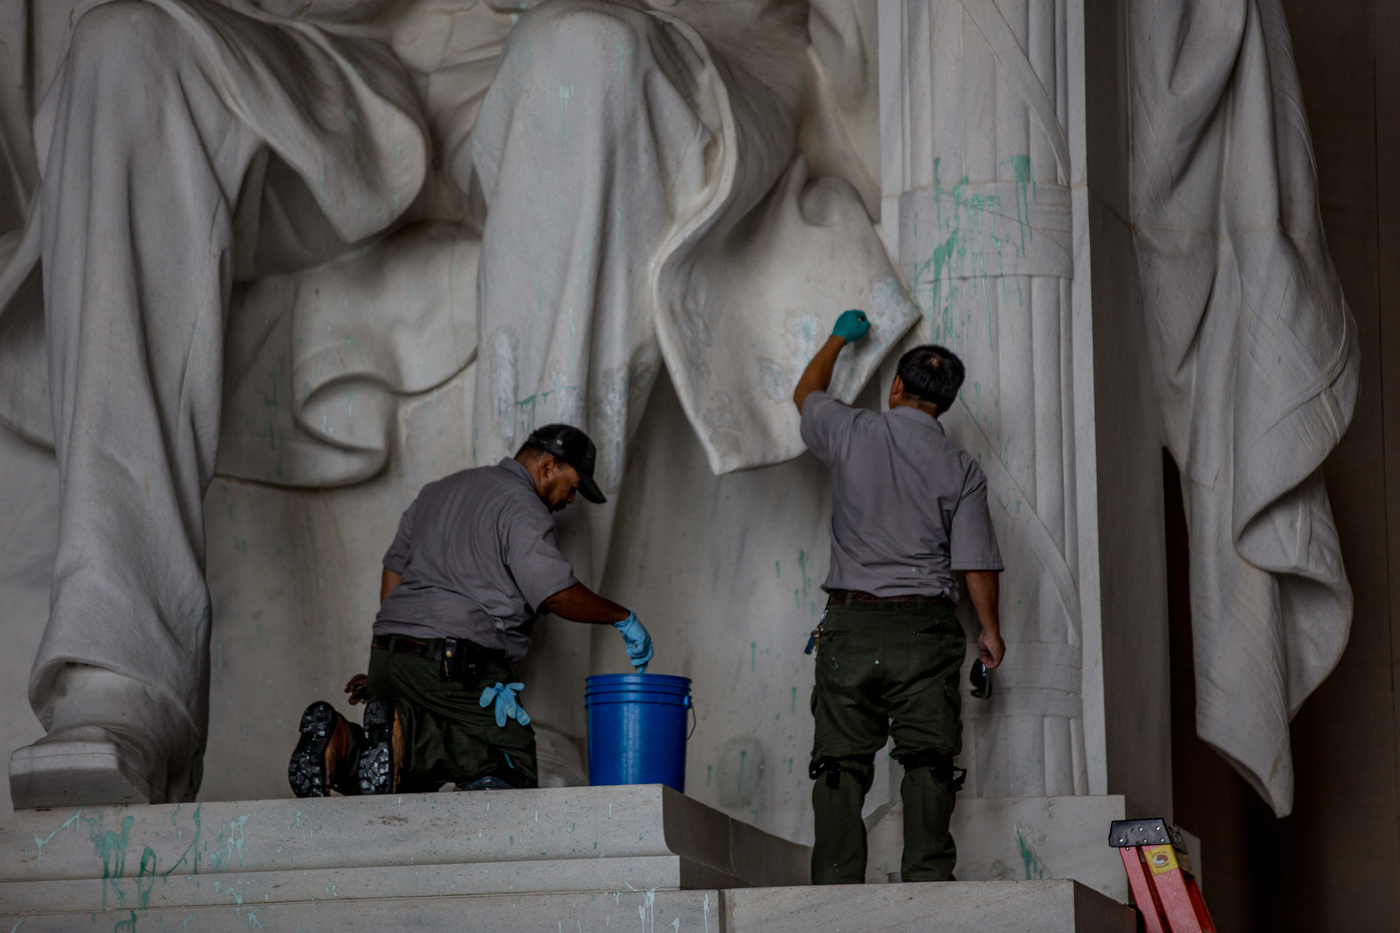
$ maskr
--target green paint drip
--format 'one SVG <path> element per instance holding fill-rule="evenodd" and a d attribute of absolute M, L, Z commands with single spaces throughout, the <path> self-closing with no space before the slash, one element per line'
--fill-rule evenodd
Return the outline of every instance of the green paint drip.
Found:
<path fill-rule="evenodd" d="M 97 818 L 85 818 L 90 828 L 90 838 L 94 846 L 95 854 L 103 860 L 103 910 L 106 910 L 108 885 L 118 896 L 119 906 L 125 908 L 125 894 L 120 885 L 124 872 L 124 861 L 131 828 L 135 818 L 127 815 L 120 824 L 120 831 L 106 830 L 104 815 L 99 811 Z"/>
<path fill-rule="evenodd" d="M 32 845 L 37 846 L 37 856 L 34 874 L 38 873 L 42 860 L 42 855 L 44 847 L 49 844 L 58 833 L 72 826 L 76 833 L 76 825 L 81 816 L 82 808 L 79 807 L 76 813 L 46 837 L 41 839 L 38 835 L 34 836 Z M 29 845 L 23 851 L 28 852 Z"/>
<path fill-rule="evenodd" d="M 137 879 L 138 907 L 145 910 L 149 905 L 149 901 L 156 878 L 157 864 L 158 860 L 155 851 L 147 845 L 144 849 L 139 865 Z M 143 879 L 145 883 L 143 888 Z"/>
<path fill-rule="evenodd" d="M 177 861 L 160 876 L 166 881 L 172 873 L 183 864 L 185 864 L 191 852 L 194 852 L 194 860 L 191 866 L 191 874 L 198 875 L 201 855 L 197 847 L 202 835 L 201 821 L 202 803 L 197 805 L 192 817 L 195 826 L 195 830 L 190 843 Z M 301 813 L 297 813 L 298 819 Z"/>
<path fill-rule="evenodd" d="M 1044 865 L 1032 845 L 1027 842 L 1026 835 L 1020 822 L 1016 821 L 1012 826 L 1017 839 L 1018 848 L 1023 861 L 1026 880 L 1042 880 L 1052 877 L 1046 870 Z M 1037 833 L 1040 837 L 1043 843 L 1043 835 Z"/>

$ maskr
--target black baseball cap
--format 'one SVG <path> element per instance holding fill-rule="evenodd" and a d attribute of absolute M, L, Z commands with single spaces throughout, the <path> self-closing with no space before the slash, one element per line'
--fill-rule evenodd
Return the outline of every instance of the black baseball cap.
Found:
<path fill-rule="evenodd" d="M 529 437 L 524 446 L 541 450 L 575 469 L 580 478 L 579 491 L 587 501 L 600 505 L 607 501 L 593 477 L 596 460 L 596 448 L 592 441 L 582 430 L 567 424 L 550 424 L 536 429 Z"/>

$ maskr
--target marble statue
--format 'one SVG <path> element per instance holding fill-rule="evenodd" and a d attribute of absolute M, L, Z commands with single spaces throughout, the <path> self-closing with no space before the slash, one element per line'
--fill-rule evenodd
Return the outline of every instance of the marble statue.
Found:
<path fill-rule="evenodd" d="M 203 577 L 202 499 L 215 471 L 295 485 L 329 485 L 362 479 L 382 466 L 387 397 L 441 383 L 481 352 L 472 445 L 479 463 L 510 453 L 535 423 L 561 419 L 583 424 L 600 444 L 599 478 L 610 492 L 620 484 L 627 441 L 663 359 L 715 471 L 757 466 L 799 453 L 795 418 L 783 407 L 798 365 L 823 330 L 815 308 L 869 307 L 877 339 L 842 363 L 839 393 L 851 399 L 915 317 L 854 186 L 835 177 L 810 177 L 809 165 L 840 161 L 806 112 L 822 113 L 822 84 L 808 51 L 805 3 L 698 4 L 664 13 L 598 0 L 558 0 L 521 15 L 522 4 L 385 4 L 329 0 L 287 8 L 179 0 L 79 4 L 53 81 L 33 119 L 38 192 L 0 282 L 0 304 L 21 297 L 35 264 L 41 267 L 50 423 L 32 410 L 7 412 L 6 423 L 55 445 L 63 491 L 50 618 L 30 682 L 30 699 L 49 735 L 12 759 L 15 805 L 44 805 L 84 791 L 89 799 L 188 799 L 198 787 L 207 711 L 209 600 Z M 284 354 L 271 394 L 292 411 L 294 443 L 279 445 L 277 427 L 240 386 L 238 350 Z M 611 535 L 606 516 L 586 537 L 604 546 Z M 35 353 L 34 327 L 8 350 Z M 221 363 L 233 357 L 233 390 Z"/>
<path fill-rule="evenodd" d="M 108 799 L 185 800 L 197 790 L 209 716 L 210 614 L 206 562 L 211 477 L 251 480 L 244 497 L 433 479 L 422 463 L 400 470 L 409 417 L 440 389 L 458 399 L 460 457 L 485 463 L 511 451 L 534 424 L 570 420 L 599 441 L 599 474 L 611 501 L 563 531 L 580 579 L 622 594 L 656 629 L 659 673 L 701 673 L 692 792 L 792 839 L 811 831 L 805 799 L 802 642 L 819 612 L 825 478 L 803 453 L 787 399 L 798 373 L 840 308 L 866 307 L 877 333 L 838 370 L 837 394 L 851 401 L 891 350 L 932 339 L 965 358 L 970 378 L 947 429 L 984 464 L 1007 563 L 1004 633 L 1010 646 L 992 704 L 967 703 L 969 792 L 978 796 L 1104 794 L 1085 708 L 1087 589 L 1099 522 L 1091 470 L 1093 364 L 1079 264 L 1085 238 L 1081 24 L 1065 0 L 879 0 L 880 96 L 876 99 L 876 3 L 784 0 L 229 0 L 0 0 L 0 416 L 7 431 L 56 451 L 62 492 L 49 617 L 28 694 L 49 735 L 14 758 L 11 791 L 21 807 L 82 791 Z M 1351 602 L 1318 467 L 1347 425 L 1357 386 L 1353 328 L 1323 244 L 1305 123 L 1277 0 L 1127 3 L 1133 108 L 1130 274 L 1139 275 L 1163 438 L 1182 468 L 1191 536 L 1199 730 L 1284 814 L 1292 804 L 1287 722 L 1344 647 Z M 580 783 L 578 686 L 612 650 L 545 621 L 525 672 L 545 783 Z M 253 562 L 268 579 L 296 579 L 329 560 L 312 552 L 286 570 L 265 554 Z M 306 534 L 315 543 L 347 533 L 335 515 Z M 254 576 L 243 570 L 219 581 L 226 600 Z M 369 616 L 341 622 L 367 639 Z"/>
<path fill-rule="evenodd" d="M 1132 6 L 1134 230 L 1165 443 L 1179 466 L 1191 544 L 1190 573 L 1199 735 L 1224 755 L 1282 817 L 1293 810 L 1293 778 L 1288 724 L 1307 696 L 1332 671 L 1345 647 L 1352 613 L 1352 599 L 1320 464 L 1344 434 L 1356 403 L 1359 369 L 1356 330 L 1327 250 L 1318 207 L 1316 171 L 1285 15 L 1278 0 L 1236 0 L 1227 4 L 1177 0 Z"/>

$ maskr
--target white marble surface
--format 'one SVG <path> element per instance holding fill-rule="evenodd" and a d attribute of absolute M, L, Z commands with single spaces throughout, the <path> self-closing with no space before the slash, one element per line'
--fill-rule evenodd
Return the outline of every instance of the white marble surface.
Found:
<path fill-rule="evenodd" d="M 330 895 L 311 903 L 238 903 L 232 897 L 218 906 L 113 910 L 101 916 L 123 929 L 148 924 L 195 932 L 248 928 L 277 933 L 401 929 L 511 933 L 522 930 L 574 930 L 584 933 L 637 929 L 644 933 L 670 930 L 703 933 L 757 933 L 798 929 L 815 933 L 887 933 L 929 929 L 929 918 L 936 916 L 939 930 L 955 933 L 1128 933 L 1135 927 L 1131 911 L 1069 881 L 983 884 L 945 883 L 867 889 L 837 886 L 814 892 L 811 888 L 687 891 L 617 891 L 568 894 L 347 900 Z M 51 914 L 24 916 L 24 929 L 68 931 L 92 922 L 91 915 Z"/>
<path fill-rule="evenodd" d="M 763 833 L 659 785 L 637 786 L 167 805 L 100 806 L 14 814 L 0 822 L 0 847 L 12 854 L 0 869 L 0 912 L 105 911 L 127 908 L 191 908 L 228 903 L 270 904 L 338 898 L 429 897 L 503 893 L 674 889 L 805 883 L 811 850 Z"/>
<path fill-rule="evenodd" d="M 624 888 L 618 891 L 559 894 L 342 900 L 330 889 L 316 900 L 293 903 L 239 903 L 233 891 L 218 902 L 192 910 L 188 907 L 113 910 L 97 915 L 123 930 L 147 926 L 191 933 L 226 933 L 230 930 L 262 930 L 268 933 L 332 933 L 412 929 L 426 933 L 457 933 L 468 928 L 474 933 L 518 933 L 523 930 L 613 933 L 620 928 L 651 933 L 668 929 L 723 933 L 719 891 L 634 891 Z M 22 929 L 67 933 L 93 923 L 92 913 L 24 915 Z M 0 909 L 0 916 L 19 922 L 16 917 Z"/>
<path fill-rule="evenodd" d="M 886 886 L 831 885 L 804 889 L 758 889 L 723 893 L 725 933 L 777 933 L 796 930 L 805 933 L 888 933 L 934 929 L 944 933 L 1131 933 L 1136 929 L 1136 912 L 1069 880 L 1001 883 L 941 882 Z"/>

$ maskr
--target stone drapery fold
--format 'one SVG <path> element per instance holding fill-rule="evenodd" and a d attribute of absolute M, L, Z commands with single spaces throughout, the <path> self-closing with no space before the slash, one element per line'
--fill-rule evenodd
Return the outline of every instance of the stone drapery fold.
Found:
<path fill-rule="evenodd" d="M 1356 329 L 1328 254 L 1320 217 L 1313 155 L 1285 18 L 1277 0 L 1168 0 L 1131 6 L 1133 221 L 1165 442 L 1181 471 L 1188 525 L 1198 733 L 1237 768 L 1282 817 L 1292 811 L 1293 782 L 1288 722 L 1335 665 L 1347 642 L 1353 601 L 1320 468 L 1347 428 L 1359 390 Z"/>

